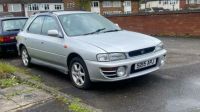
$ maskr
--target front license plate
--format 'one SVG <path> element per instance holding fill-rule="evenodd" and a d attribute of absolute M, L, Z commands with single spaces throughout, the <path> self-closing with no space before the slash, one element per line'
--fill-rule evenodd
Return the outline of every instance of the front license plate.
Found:
<path fill-rule="evenodd" d="M 153 59 L 146 61 L 135 64 L 135 70 L 136 70 L 148 67 L 156 64 L 156 59 Z"/>

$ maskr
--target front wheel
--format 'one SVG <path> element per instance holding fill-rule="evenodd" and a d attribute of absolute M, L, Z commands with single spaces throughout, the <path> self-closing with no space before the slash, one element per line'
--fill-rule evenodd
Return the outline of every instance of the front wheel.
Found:
<path fill-rule="evenodd" d="M 69 68 L 70 69 L 69 73 L 70 71 L 70 77 L 74 86 L 78 87 L 76 88 L 85 89 L 89 89 L 91 86 L 91 82 L 90 80 L 88 71 L 86 66 L 84 62 L 81 58 L 75 57 L 77 58 L 74 58 L 71 60 Z"/>
<path fill-rule="evenodd" d="M 24 66 L 29 67 L 30 67 L 31 63 L 30 65 L 30 59 L 31 59 L 26 48 L 23 46 L 21 49 L 21 55 L 22 61 Z"/>

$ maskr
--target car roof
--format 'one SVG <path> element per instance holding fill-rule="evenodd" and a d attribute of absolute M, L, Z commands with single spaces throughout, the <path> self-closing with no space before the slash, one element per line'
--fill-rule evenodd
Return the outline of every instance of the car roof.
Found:
<path fill-rule="evenodd" d="M 3 17 L 1 18 L 0 16 L 0 20 L 4 20 L 17 19 L 29 19 L 26 17 Z"/>
<path fill-rule="evenodd" d="M 45 15 L 52 14 L 59 15 L 72 14 L 76 14 L 87 13 L 91 13 L 93 12 L 83 11 L 44 11 L 46 12 L 41 12 L 34 14 L 37 15 Z"/>
<path fill-rule="evenodd" d="M 71 14 L 75 14 L 78 13 L 76 14 L 85 13 L 90 13 L 92 12 L 84 11 L 56 11 L 58 12 L 53 12 L 53 14 L 60 15 Z"/>

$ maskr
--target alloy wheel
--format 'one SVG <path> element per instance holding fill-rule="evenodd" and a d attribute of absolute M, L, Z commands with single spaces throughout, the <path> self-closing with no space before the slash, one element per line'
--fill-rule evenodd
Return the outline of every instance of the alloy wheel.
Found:
<path fill-rule="evenodd" d="M 80 63 L 76 62 L 72 65 L 72 69 L 71 67 L 72 71 L 71 69 L 72 78 L 75 83 L 77 86 L 81 86 L 84 85 L 85 81 L 85 72 L 82 65 Z"/>
<path fill-rule="evenodd" d="M 28 53 L 25 48 L 24 50 L 23 48 L 22 52 L 21 56 L 22 54 L 22 60 L 24 65 L 27 66 L 28 66 L 29 62 L 29 58 Z"/>

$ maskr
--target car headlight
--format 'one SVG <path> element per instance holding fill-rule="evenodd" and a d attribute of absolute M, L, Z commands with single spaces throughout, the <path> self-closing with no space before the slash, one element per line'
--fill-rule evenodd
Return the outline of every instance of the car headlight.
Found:
<path fill-rule="evenodd" d="M 101 54 L 98 54 L 97 56 L 97 60 L 101 62 L 115 61 L 120 60 L 126 59 L 126 57 L 125 53 L 105 53 Z"/>
<path fill-rule="evenodd" d="M 164 44 L 162 42 L 158 44 L 155 49 L 155 52 L 159 51 L 163 49 L 164 49 Z"/>

